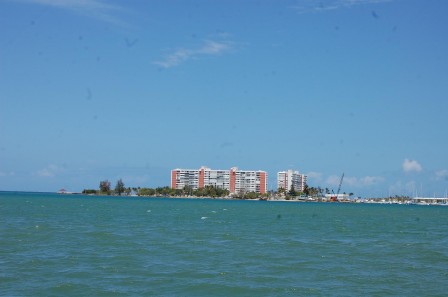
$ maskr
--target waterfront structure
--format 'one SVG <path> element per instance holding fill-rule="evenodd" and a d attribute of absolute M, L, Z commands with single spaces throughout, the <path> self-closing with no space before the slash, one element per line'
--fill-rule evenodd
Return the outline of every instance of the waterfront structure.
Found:
<path fill-rule="evenodd" d="M 286 171 L 282 171 L 277 173 L 277 187 L 278 189 L 282 188 L 286 190 L 287 191 L 291 190 L 292 185 L 294 187 L 295 191 L 302 192 L 304 191 L 307 180 L 307 176 L 303 174 L 300 174 L 299 171 L 288 170 Z"/>
<path fill-rule="evenodd" d="M 328 201 L 348 201 L 350 197 L 349 194 L 343 193 L 336 194 L 334 193 L 332 194 L 325 194 L 325 199 Z"/>
<path fill-rule="evenodd" d="M 171 172 L 171 188 L 176 189 L 182 189 L 186 186 L 196 189 L 203 188 L 207 186 L 211 186 L 228 190 L 233 194 L 238 194 L 252 192 L 263 194 L 267 192 L 267 172 L 263 171 L 258 171 L 240 170 L 236 167 L 234 167 L 229 170 L 214 170 L 207 167 L 202 167 L 199 169 L 173 169 Z"/>

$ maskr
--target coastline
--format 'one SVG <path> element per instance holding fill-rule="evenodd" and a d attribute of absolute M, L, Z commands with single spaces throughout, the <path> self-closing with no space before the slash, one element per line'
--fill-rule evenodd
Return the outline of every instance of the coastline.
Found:
<path fill-rule="evenodd" d="M 364 204 L 372 204 L 395 205 L 427 205 L 448 206 L 448 198 L 417 197 L 400 200 L 392 197 L 382 198 L 373 198 L 357 199 L 334 201 L 327 200 L 321 197 L 310 197 L 299 199 L 285 199 L 285 197 L 255 198 L 257 199 L 245 199 L 227 196 L 223 197 L 213 197 L 191 196 L 187 196 L 183 195 L 179 196 L 159 195 L 116 195 L 94 194 L 86 194 L 75 192 L 66 192 L 62 193 L 58 192 L 50 192 L 51 194 L 66 195 L 75 195 L 97 197 L 120 197 L 124 198 L 128 197 L 137 198 L 156 198 L 179 199 L 194 199 L 217 200 L 249 201 L 272 202 L 284 202 L 307 203 L 325 203 Z M 41 193 L 39 192 L 24 192 L 27 193 Z M 18 192 L 22 192 L 20 191 L 11 191 L 11 193 Z M 44 193 L 49 193 L 47 192 L 41 192 Z"/>
<path fill-rule="evenodd" d="M 240 201 L 278 202 L 313 203 L 323 203 L 364 204 L 400 205 L 411 205 L 434 206 L 448 206 L 448 197 L 418 197 L 398 199 L 394 197 L 378 198 L 370 198 L 335 201 L 326 201 L 317 197 L 311 197 L 299 199 L 285 199 L 285 197 L 271 197 L 267 198 L 245 199 L 227 196 L 223 197 L 211 197 L 189 196 L 182 195 L 178 196 L 160 195 L 117 195 L 95 194 L 85 194 L 78 192 L 50 192 L 28 191 L 7 191 L 1 190 L 0 194 L 6 194 L 15 195 L 23 193 L 28 194 L 48 194 L 58 196 L 75 196 L 98 197 L 123 198 L 154 198 L 177 199 L 199 199 L 212 200 L 235 201 L 242 200 Z"/>

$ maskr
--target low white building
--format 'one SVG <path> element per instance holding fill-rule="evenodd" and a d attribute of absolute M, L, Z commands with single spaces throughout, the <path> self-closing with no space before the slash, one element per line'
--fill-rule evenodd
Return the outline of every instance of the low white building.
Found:
<path fill-rule="evenodd" d="M 349 199 L 349 194 L 342 193 L 338 194 L 332 193 L 334 194 L 325 194 L 325 198 L 329 201 L 331 200 L 344 201 Z"/>

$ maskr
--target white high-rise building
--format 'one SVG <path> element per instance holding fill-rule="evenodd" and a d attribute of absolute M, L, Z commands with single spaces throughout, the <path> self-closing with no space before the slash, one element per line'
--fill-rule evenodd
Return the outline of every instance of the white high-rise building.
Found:
<path fill-rule="evenodd" d="M 230 189 L 230 171 L 228 170 L 213 170 L 209 168 L 205 167 L 201 167 L 199 171 L 200 176 L 199 185 L 200 188 L 207 186 L 211 186 L 222 189 Z"/>
<path fill-rule="evenodd" d="M 286 190 L 287 191 L 291 190 L 291 187 L 294 186 L 295 191 L 302 192 L 303 192 L 304 189 L 307 181 L 307 176 L 303 174 L 300 174 L 299 171 L 288 170 L 286 171 L 278 172 L 277 175 L 277 187 L 278 189 L 282 188 Z"/>
<path fill-rule="evenodd" d="M 235 193 L 239 193 L 254 192 L 264 194 L 267 190 L 267 173 L 264 171 L 247 171 L 239 170 L 235 166 L 230 171 L 230 192 Z"/>
<path fill-rule="evenodd" d="M 171 175 L 171 184 L 175 185 L 174 189 L 182 189 L 186 186 L 188 186 L 196 190 L 199 186 L 199 171 L 196 169 L 173 169 Z"/>

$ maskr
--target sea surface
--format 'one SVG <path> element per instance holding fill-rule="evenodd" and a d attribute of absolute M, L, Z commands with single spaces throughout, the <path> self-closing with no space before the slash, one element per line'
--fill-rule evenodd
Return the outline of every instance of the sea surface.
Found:
<path fill-rule="evenodd" d="M 448 207 L 440 206 L 302 203 L 200 199 L 132 198 L 1 192 L 0 197 L 0 296 L 304 296 L 448 296 Z"/>

